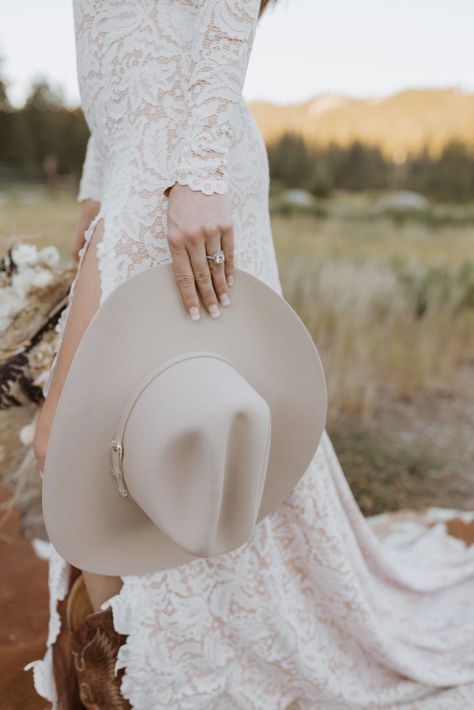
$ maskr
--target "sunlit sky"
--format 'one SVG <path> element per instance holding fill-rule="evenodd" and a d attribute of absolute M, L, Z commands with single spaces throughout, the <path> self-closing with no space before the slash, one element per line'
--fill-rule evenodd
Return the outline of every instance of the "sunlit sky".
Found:
<path fill-rule="evenodd" d="M 282 103 L 294 103 L 322 93 L 341 93 L 354 96 L 383 96 L 405 88 L 453 87 L 474 92 L 474 0 L 315 0 L 279 0 L 279 4 L 260 21 L 244 88 L 246 100 L 264 99 Z M 62 89 L 68 104 L 79 103 L 76 77 L 72 11 L 72 0 L 0 0 L 0 41 L 1 73 L 7 79 L 10 98 L 17 105 L 21 104 L 32 79 L 43 76 Z"/>

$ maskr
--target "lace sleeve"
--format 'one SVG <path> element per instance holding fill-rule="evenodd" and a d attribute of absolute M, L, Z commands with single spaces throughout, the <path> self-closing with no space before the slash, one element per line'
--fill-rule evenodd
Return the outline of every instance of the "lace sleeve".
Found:
<path fill-rule="evenodd" d="M 82 174 L 79 186 L 79 191 L 77 201 L 80 202 L 87 199 L 91 199 L 100 202 L 102 189 L 102 161 L 99 148 L 92 134 L 91 134 L 88 141 L 85 158 L 82 170 Z"/>
<path fill-rule="evenodd" d="M 197 0 L 197 18 L 191 58 L 190 82 L 187 88 L 185 129 L 178 139 L 176 147 L 170 160 L 169 180 L 163 191 L 166 197 L 170 188 L 176 183 L 184 184 L 208 194 L 228 192 L 227 158 L 232 139 L 232 113 L 242 98 L 242 91 L 256 29 L 261 0 Z"/>

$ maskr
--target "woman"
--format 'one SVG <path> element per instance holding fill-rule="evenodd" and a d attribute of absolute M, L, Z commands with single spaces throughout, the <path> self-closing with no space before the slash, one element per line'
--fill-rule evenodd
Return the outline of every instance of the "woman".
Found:
<path fill-rule="evenodd" d="M 50 563 L 51 622 L 46 657 L 33 663 L 37 690 L 61 707 L 203 708 L 232 709 L 391 707 L 461 708 L 474 702 L 474 611 L 471 602 L 474 589 L 474 551 L 435 527 L 403 555 L 383 549 L 357 507 L 326 434 L 302 481 L 281 507 L 258 525 L 250 542 L 235 551 L 159 573 L 115 578 L 75 570 L 54 551 Z M 177 285 L 191 318 L 199 319 L 200 300 L 214 317 L 231 306 L 234 265 L 251 272 L 281 293 L 268 212 L 268 166 L 264 142 L 242 97 L 242 88 L 259 15 L 265 6 L 258 0 L 115 0 L 106 3 L 74 0 L 79 80 L 82 102 L 91 133 L 80 189 L 81 225 L 74 247 L 80 262 L 69 305 L 60 323 L 61 344 L 45 388 L 46 399 L 37 426 L 34 448 L 41 470 L 55 408 L 74 352 L 91 317 L 113 289 L 130 276 L 157 263 L 172 261 Z M 65 599 L 78 599 L 81 579 L 88 596 L 81 614 L 73 603 L 64 611 Z M 80 696 L 74 695 L 67 632 L 69 628 Z M 218 265 L 206 258 L 224 250 L 225 262 Z M 120 674 L 114 678 L 110 670 L 116 659 Z"/>

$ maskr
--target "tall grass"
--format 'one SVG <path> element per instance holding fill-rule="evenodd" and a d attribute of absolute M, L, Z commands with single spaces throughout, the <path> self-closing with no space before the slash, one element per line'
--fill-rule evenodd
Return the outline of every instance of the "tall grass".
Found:
<path fill-rule="evenodd" d="M 362 421 L 372 419 L 379 397 L 410 399 L 417 391 L 430 389 L 454 394 L 456 368 L 474 360 L 474 228 L 446 228 L 431 236 L 423 226 L 410 224 L 402 229 L 390 220 L 378 221 L 375 239 L 374 226 L 337 217 L 317 221 L 306 217 L 278 218 L 272 220 L 284 294 L 303 319 L 313 335 L 321 354 L 327 375 L 330 400 L 330 419 L 340 412 L 360 415 Z"/>
<path fill-rule="evenodd" d="M 367 420 L 373 417 L 379 396 L 409 399 L 418 391 L 429 389 L 455 395 L 455 370 L 461 365 L 474 361 L 474 205 L 437 205 L 427 210 L 422 221 L 419 215 L 408 215 L 403 219 L 374 214 L 374 196 L 341 194 L 320 203 L 315 213 L 321 216 L 272 213 L 272 226 L 284 293 L 311 330 L 323 358 L 330 394 L 330 419 L 340 413 L 354 413 Z M 40 246 L 55 242 L 64 258 L 69 258 L 77 213 L 77 202 L 66 189 L 53 199 L 43 191 L 30 190 L 25 200 L 25 188 L 19 186 L 7 195 L 0 214 L 0 237 L 15 234 Z"/>
<path fill-rule="evenodd" d="M 312 215 L 272 212 L 272 224 L 284 293 L 310 328 L 323 359 L 329 387 L 329 430 L 349 482 L 364 513 L 369 514 L 402 507 L 423 507 L 431 503 L 472 509 L 470 393 L 456 388 L 474 381 L 469 372 L 474 371 L 474 206 L 439 205 L 420 214 L 386 216 L 374 214 L 370 195 L 339 195 L 318 204 Z M 56 243 L 65 259 L 69 258 L 78 207 L 72 195 L 64 190 L 53 199 L 46 192 L 20 187 L 0 197 L 0 238 L 14 234 L 39 246 Z M 441 424 L 447 431 L 433 431 L 430 419 L 426 418 L 426 431 L 419 427 L 414 438 L 409 436 L 411 423 L 397 420 L 402 437 L 392 430 L 393 420 L 386 413 L 410 410 L 394 400 L 413 400 L 421 392 L 463 397 L 461 408 L 448 408 Z M 17 426 L 29 420 L 31 414 L 18 412 L 18 422 L 8 411 L 0 421 L 0 468 L 13 470 L 17 464 Z M 40 534 L 40 508 L 31 504 L 27 487 L 22 489 L 28 516 L 26 524 L 35 536 Z M 465 407 L 466 415 L 462 427 L 453 415 Z M 439 402 L 438 396 L 416 399 L 430 402 Z M 441 449 L 432 446 L 440 438 L 445 439 Z M 426 411 L 417 411 L 415 416 L 426 417 Z"/>

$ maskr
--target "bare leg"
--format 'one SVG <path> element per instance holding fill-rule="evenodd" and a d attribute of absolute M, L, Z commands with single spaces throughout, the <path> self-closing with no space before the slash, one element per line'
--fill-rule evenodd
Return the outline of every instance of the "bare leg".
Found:
<path fill-rule="evenodd" d="M 48 395 L 40 411 L 36 429 L 34 447 L 36 456 L 39 462 L 44 461 L 51 425 L 64 382 L 74 355 L 84 333 L 100 302 L 101 285 L 96 252 L 97 243 L 103 238 L 103 220 L 100 220 L 94 229 L 77 278 L 74 295 L 63 336 L 55 370 L 50 385 Z M 119 591 L 122 585 L 122 578 L 83 572 L 86 585 L 94 611 L 98 611 L 102 603 Z M 68 472 L 64 470 L 64 475 L 67 476 Z"/>

